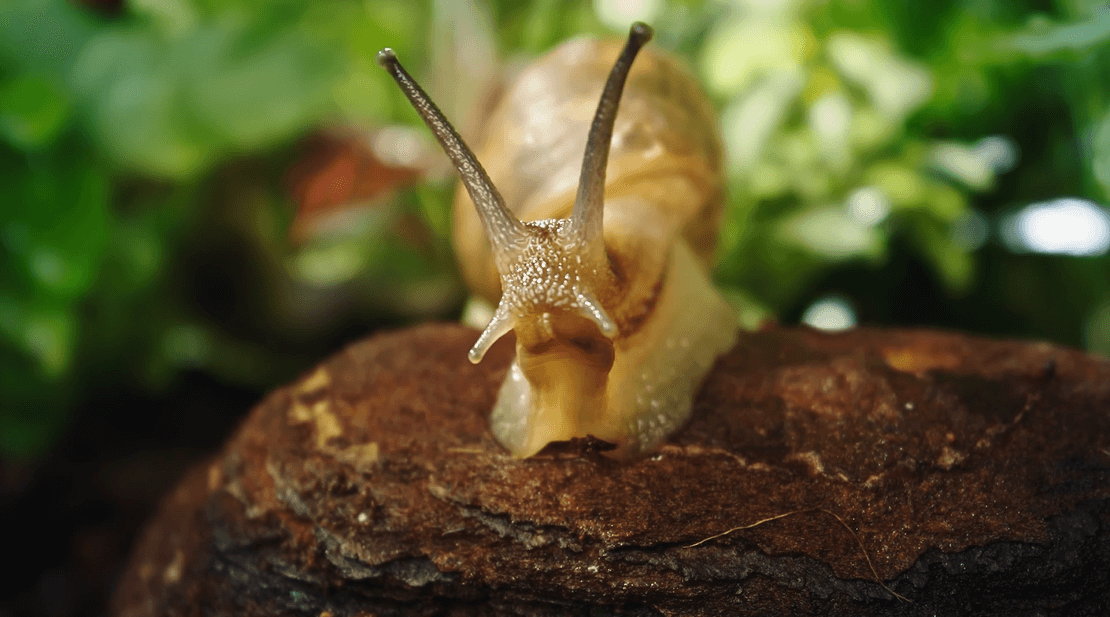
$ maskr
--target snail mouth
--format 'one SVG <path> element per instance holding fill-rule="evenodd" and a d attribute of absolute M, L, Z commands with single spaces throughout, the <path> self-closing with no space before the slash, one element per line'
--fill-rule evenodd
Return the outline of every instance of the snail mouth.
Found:
<path fill-rule="evenodd" d="M 517 324 L 518 364 L 531 389 L 531 406 L 523 456 L 530 456 L 551 442 L 568 440 L 589 435 L 605 439 L 616 433 L 615 427 L 608 427 L 606 418 L 608 376 L 614 360 L 613 342 L 603 335 L 592 321 L 569 313 L 557 315 L 545 313 L 531 323 Z"/>

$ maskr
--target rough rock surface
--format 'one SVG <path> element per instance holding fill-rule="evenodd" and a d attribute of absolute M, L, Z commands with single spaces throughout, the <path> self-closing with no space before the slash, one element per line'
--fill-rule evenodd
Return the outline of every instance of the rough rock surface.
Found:
<path fill-rule="evenodd" d="M 991 341 L 949 333 L 859 329 L 833 336 L 806 329 L 775 328 L 745 335 L 709 376 L 689 423 L 654 455 L 628 463 L 610 462 L 587 445 L 552 449 L 530 460 L 514 460 L 492 440 L 485 419 L 511 357 L 511 343 L 504 340 L 476 367 L 465 356 L 477 332 L 455 325 L 430 325 L 358 342 L 261 403 L 217 457 L 186 476 L 141 536 L 112 608 L 119 617 L 154 615 L 675 615 L 1110 615 L 1110 363 L 1048 344 Z"/>

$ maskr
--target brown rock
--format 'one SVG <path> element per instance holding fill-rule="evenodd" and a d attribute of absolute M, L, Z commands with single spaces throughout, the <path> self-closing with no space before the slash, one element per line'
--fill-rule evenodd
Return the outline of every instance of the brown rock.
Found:
<path fill-rule="evenodd" d="M 526 460 L 514 460 L 491 439 L 485 419 L 511 357 L 511 343 L 503 341 L 476 367 L 465 356 L 477 333 L 458 325 L 430 325 L 360 341 L 260 404 L 218 457 L 193 471 L 168 498 L 141 537 L 114 601 L 114 615 L 551 615 L 763 615 L 1108 614 L 1110 582 L 1110 363 L 1047 344 L 990 341 L 956 334 L 861 329 L 834 335 L 803 329 L 774 329 L 745 335 L 708 378 L 689 424 L 653 456 L 623 464 L 608 460 L 588 442 Z"/>

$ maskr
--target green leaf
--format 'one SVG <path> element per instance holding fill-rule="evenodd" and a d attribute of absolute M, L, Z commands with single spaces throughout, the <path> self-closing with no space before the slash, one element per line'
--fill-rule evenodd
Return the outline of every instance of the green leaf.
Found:
<path fill-rule="evenodd" d="M 925 196 L 927 189 L 927 183 L 917 170 L 899 161 L 891 161 L 887 160 L 876 164 L 867 170 L 866 174 L 867 182 L 880 188 L 896 208 L 913 206 L 919 203 Z"/>
<path fill-rule="evenodd" d="M 77 299 L 86 293 L 95 282 L 99 266 L 108 242 L 110 219 L 108 209 L 109 191 L 107 178 L 89 167 L 72 169 L 30 171 L 13 179 L 14 184 L 5 208 L 0 215 L 0 234 L 8 251 L 8 258 L 24 281 L 33 289 L 62 301 Z"/>
<path fill-rule="evenodd" d="M 948 223 L 926 215 L 909 217 L 913 224 L 911 230 L 911 238 L 924 258 L 933 268 L 949 291 L 955 293 L 965 292 L 974 279 L 975 265 L 971 254 L 963 246 L 959 245 Z"/>
<path fill-rule="evenodd" d="M 1096 123 L 1092 131 L 1093 137 L 1091 146 L 1092 154 L 1089 164 L 1091 173 L 1100 186 L 1105 197 L 1110 199 L 1110 110 L 1107 110 L 1106 114 Z"/>
<path fill-rule="evenodd" d="M 37 380 L 55 381 L 64 376 L 70 367 L 78 328 L 74 313 L 68 305 L 4 294 L 0 296 L 0 340 L 6 340 L 9 345 L 33 360 Z"/>
<path fill-rule="evenodd" d="M 1074 23 L 1059 25 L 1053 25 L 1042 18 L 1032 20 L 1026 31 L 1019 34 L 1006 36 L 1000 40 L 999 46 L 1004 49 L 1011 49 L 1036 57 L 1045 56 L 1062 52 L 1085 52 L 1110 40 L 1110 8 L 1100 7 L 1085 19 Z"/>
<path fill-rule="evenodd" d="M 1085 328 L 1085 345 L 1087 350 L 1105 357 L 1110 357 L 1110 299 L 1099 305 L 1089 314 Z"/>
<path fill-rule="evenodd" d="M 309 39 L 296 23 L 262 21 L 255 23 L 233 16 L 203 23 L 168 36 L 150 27 L 131 26 L 104 31 L 84 49 L 73 70 L 73 82 L 88 105 L 93 132 L 102 147 L 117 162 L 146 175 L 171 179 L 193 178 L 221 159 L 241 151 L 255 151 L 295 136 L 318 119 L 330 97 L 340 61 L 338 54 Z"/>
<path fill-rule="evenodd" d="M 142 15 L 152 20 L 163 30 L 170 33 L 175 33 L 193 26 L 198 19 L 197 10 L 192 1 L 188 0 L 131 0 L 128 4 L 130 10 L 137 14 Z"/>
<path fill-rule="evenodd" d="M 882 236 L 872 227 L 861 222 L 847 213 L 843 208 L 833 207 L 820 207 L 804 211 L 782 223 L 780 233 L 784 241 L 792 243 L 828 260 L 837 261 L 861 257 L 876 259 L 882 256 L 885 249 Z"/>
<path fill-rule="evenodd" d="M 0 4 L 0 62 L 8 63 L 22 71 L 48 74 L 54 76 L 63 77 L 68 67 L 95 29 L 95 24 L 90 15 L 75 3 L 67 0 L 3 0 Z"/>
<path fill-rule="evenodd" d="M 169 178 L 184 178 L 194 175 L 213 161 L 217 142 L 197 125 L 184 100 L 180 77 L 170 68 L 165 47 L 151 35 L 143 32 L 110 30 L 97 37 L 83 51 L 74 68 L 73 80 L 89 107 L 91 128 L 101 147 L 117 162 L 151 176 Z"/>
<path fill-rule="evenodd" d="M 28 149 L 41 147 L 53 141 L 64 127 L 69 116 L 69 102 L 65 94 L 55 85 L 41 76 L 29 74 L 12 79 L 0 86 L 0 137 L 18 148 Z"/>
<path fill-rule="evenodd" d="M 262 41 L 255 42 L 250 32 L 234 30 L 231 24 L 222 23 L 200 29 L 178 49 L 174 49 L 174 56 L 185 71 L 185 91 L 197 120 L 230 146 L 240 150 L 258 149 L 290 136 L 308 126 L 320 113 L 329 96 L 334 79 L 336 62 L 323 53 L 294 30 L 268 34 Z"/>

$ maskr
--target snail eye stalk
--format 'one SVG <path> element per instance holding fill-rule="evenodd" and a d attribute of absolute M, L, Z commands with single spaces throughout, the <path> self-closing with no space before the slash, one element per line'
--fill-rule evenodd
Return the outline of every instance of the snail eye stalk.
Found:
<path fill-rule="evenodd" d="M 377 62 L 389 72 L 442 147 L 455 166 L 467 191 L 475 205 L 493 249 L 495 255 L 502 255 L 523 242 L 526 232 L 524 226 L 506 206 L 502 197 L 473 153 L 450 123 L 421 87 L 402 66 L 392 49 L 386 48 L 377 53 Z"/>
<path fill-rule="evenodd" d="M 640 50 L 654 36 L 651 27 L 641 22 L 636 22 L 631 27 L 628 39 L 608 77 L 589 131 L 577 194 L 572 215 L 573 224 L 587 246 L 600 245 L 603 231 L 603 207 L 606 171 L 616 116 L 625 83 L 635 58 Z"/>

